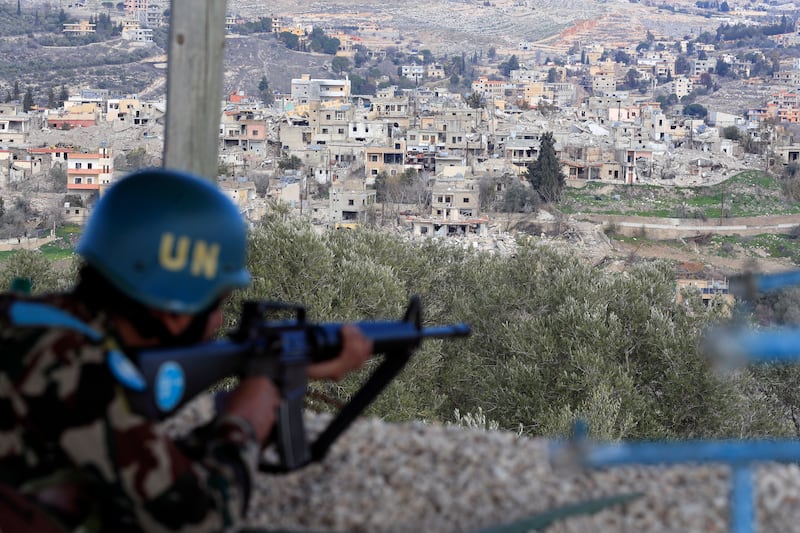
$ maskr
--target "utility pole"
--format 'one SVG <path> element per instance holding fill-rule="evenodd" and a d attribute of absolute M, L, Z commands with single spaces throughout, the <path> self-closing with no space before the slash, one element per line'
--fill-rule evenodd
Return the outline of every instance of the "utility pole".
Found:
<path fill-rule="evenodd" d="M 193 0 L 172 0 L 170 30 L 168 49 L 167 106 L 165 134 L 164 167 L 188 171 L 215 182 L 217 177 L 218 161 L 218 133 L 220 122 L 222 87 L 222 70 L 224 55 L 226 0 L 207 0 L 200 2 Z"/>

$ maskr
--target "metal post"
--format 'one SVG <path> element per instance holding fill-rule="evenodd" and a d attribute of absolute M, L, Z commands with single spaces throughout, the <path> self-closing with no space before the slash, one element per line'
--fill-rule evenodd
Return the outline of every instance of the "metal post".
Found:
<path fill-rule="evenodd" d="M 734 464 L 731 466 L 732 484 L 730 501 L 731 509 L 731 525 L 730 529 L 731 533 L 755 533 L 756 529 L 754 502 L 754 496 L 752 486 L 752 474 L 749 465 L 745 464 Z"/>
<path fill-rule="evenodd" d="M 554 462 L 559 463 L 566 459 L 591 468 L 604 468 L 634 464 L 663 466 L 686 463 L 703 464 L 713 463 L 730 465 L 731 471 L 731 489 L 729 495 L 731 533 L 753 533 L 757 530 L 752 470 L 755 463 L 764 462 L 796 463 L 800 458 L 800 442 L 794 439 L 770 440 L 701 440 L 670 442 L 659 441 L 651 442 L 628 442 L 608 444 L 586 442 L 585 428 L 576 425 L 575 436 L 571 441 L 554 443 L 551 451 Z"/>
<path fill-rule="evenodd" d="M 216 181 L 218 165 L 218 133 L 220 122 L 222 91 L 222 69 L 224 54 L 226 0 L 221 0 L 172 0 L 168 60 L 167 97 L 164 167 L 188 171 L 211 180 Z"/>

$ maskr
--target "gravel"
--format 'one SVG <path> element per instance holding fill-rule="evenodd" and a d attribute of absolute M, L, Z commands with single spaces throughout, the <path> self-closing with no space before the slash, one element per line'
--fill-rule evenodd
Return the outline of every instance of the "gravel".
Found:
<path fill-rule="evenodd" d="M 484 528 L 507 524 L 563 506 L 604 497 L 638 493 L 642 496 L 594 514 L 562 519 L 545 529 L 550 533 L 587 532 L 723 532 L 729 530 L 729 470 L 726 466 L 686 465 L 667 467 L 625 467 L 593 471 L 583 470 L 570 461 L 554 461 L 552 441 L 519 437 L 512 433 L 417 422 L 393 425 L 371 417 L 358 420 L 335 444 L 324 461 L 286 475 L 261 475 L 257 480 L 249 518 L 249 525 L 298 531 L 385 532 L 473 532 Z M 796 531 L 800 518 L 800 468 L 796 465 L 765 464 L 755 469 L 758 530 L 764 532 Z M 210 415 L 210 401 L 203 397 L 166 424 L 168 431 L 181 432 Z M 328 423 L 330 415 L 308 413 L 306 424 L 310 434 L 314 434 Z"/>

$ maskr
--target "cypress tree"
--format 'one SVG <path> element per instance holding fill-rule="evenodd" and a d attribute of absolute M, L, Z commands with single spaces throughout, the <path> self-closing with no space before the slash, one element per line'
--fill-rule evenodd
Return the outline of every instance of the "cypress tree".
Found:
<path fill-rule="evenodd" d="M 562 191 L 565 185 L 566 178 L 563 172 L 555 150 L 555 142 L 551 132 L 545 132 L 540 139 L 540 147 L 538 159 L 528 164 L 526 173 L 526 177 L 543 201 L 548 203 L 560 201 Z"/>
<path fill-rule="evenodd" d="M 34 103 L 34 99 L 33 95 L 32 90 L 29 86 L 26 90 L 23 101 L 23 111 L 25 112 L 30 111 Z"/>
<path fill-rule="evenodd" d="M 59 106 L 62 106 L 67 99 L 69 98 L 69 94 L 67 88 L 63 85 L 62 84 L 58 99 Z"/>

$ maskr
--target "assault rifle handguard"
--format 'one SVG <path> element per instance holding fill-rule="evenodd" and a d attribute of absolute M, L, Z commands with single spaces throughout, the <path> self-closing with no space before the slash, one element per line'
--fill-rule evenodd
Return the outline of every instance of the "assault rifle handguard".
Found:
<path fill-rule="evenodd" d="M 137 354 L 136 363 L 148 386 L 144 391 L 132 395 L 133 409 L 153 419 L 162 419 L 193 398 L 226 377 L 262 373 L 268 375 L 280 390 L 281 400 L 274 436 L 279 458 L 279 464 L 262 463 L 261 470 L 273 472 L 291 471 L 323 458 L 334 441 L 402 369 L 424 338 L 462 337 L 470 334 L 469 326 L 462 323 L 448 326 L 422 327 L 421 306 L 418 297 L 412 297 L 403 319 L 398 321 L 366 321 L 354 323 L 373 344 L 373 353 L 387 355 L 347 404 L 343 406 L 325 430 L 311 443 L 307 441 L 302 414 L 308 381 L 307 368 L 309 364 L 334 358 L 341 352 L 342 344 L 340 331 L 344 323 L 308 324 L 304 307 L 277 302 L 249 301 L 244 303 L 239 327 L 228 334 L 226 339 L 185 348 L 145 350 Z M 288 319 L 269 319 L 267 315 L 279 313 L 294 315 Z"/>

